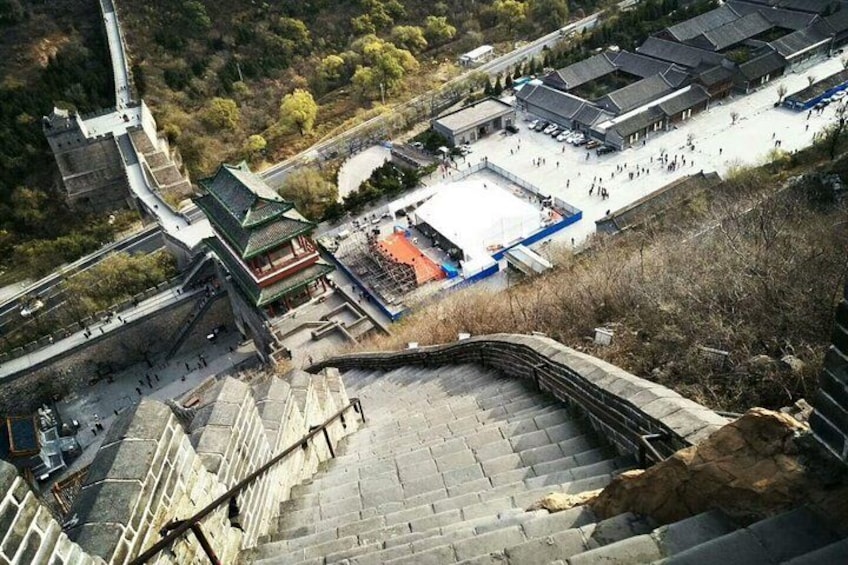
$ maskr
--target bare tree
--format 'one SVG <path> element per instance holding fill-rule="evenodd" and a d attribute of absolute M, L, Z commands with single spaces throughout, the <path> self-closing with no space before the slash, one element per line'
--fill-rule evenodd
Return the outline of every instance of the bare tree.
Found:
<path fill-rule="evenodd" d="M 730 115 L 732 122 L 732 124 L 735 124 L 739 117 L 739 113 L 735 111 L 732 111 Z"/>
<path fill-rule="evenodd" d="M 843 57 L 841 60 L 842 65 L 844 69 L 848 69 L 848 57 Z"/>
<path fill-rule="evenodd" d="M 815 82 L 816 81 L 816 77 L 813 75 L 807 75 L 806 77 L 808 82 L 808 86 L 812 86 Z"/>
<path fill-rule="evenodd" d="M 778 104 L 782 102 L 788 91 L 788 90 L 787 86 L 783 83 L 782 83 L 778 86 L 777 90 L 778 100 Z"/>

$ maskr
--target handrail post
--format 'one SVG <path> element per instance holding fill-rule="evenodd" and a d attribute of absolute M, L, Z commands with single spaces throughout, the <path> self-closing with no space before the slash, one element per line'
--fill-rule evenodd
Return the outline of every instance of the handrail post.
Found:
<path fill-rule="evenodd" d="M 221 563 L 208 540 L 200 527 L 198 523 L 192 523 L 191 529 L 211 563 L 214 565 L 221 565 Z"/>
<path fill-rule="evenodd" d="M 323 431 L 323 435 L 326 441 L 327 445 L 331 458 L 335 458 L 335 454 L 333 446 L 326 426 L 321 430 Z"/>

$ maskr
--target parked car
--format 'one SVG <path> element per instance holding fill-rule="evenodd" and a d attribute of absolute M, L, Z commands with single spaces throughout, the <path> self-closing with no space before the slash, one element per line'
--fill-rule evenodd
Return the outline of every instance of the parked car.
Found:
<path fill-rule="evenodd" d="M 839 91 L 830 97 L 832 101 L 837 101 L 842 99 L 848 94 L 844 91 Z"/>
<path fill-rule="evenodd" d="M 538 123 L 533 129 L 538 132 L 538 131 L 542 131 L 550 125 L 550 122 L 544 121 L 539 123 Z"/>
<path fill-rule="evenodd" d="M 586 148 L 591 150 L 601 146 L 600 142 L 596 140 L 591 140 L 586 144 Z"/>
<path fill-rule="evenodd" d="M 565 130 L 559 134 L 556 138 L 556 140 L 560 142 L 564 142 L 571 133 L 567 130 Z"/>
<path fill-rule="evenodd" d="M 580 146 L 584 145 L 588 143 L 588 139 L 584 136 L 582 135 L 579 137 L 575 138 L 575 140 L 571 143 L 575 146 Z"/>
<path fill-rule="evenodd" d="M 473 152 L 473 150 L 467 145 L 460 145 L 459 150 L 461 155 L 465 156 Z"/>
<path fill-rule="evenodd" d="M 423 150 L 425 148 L 424 147 L 423 143 L 416 141 L 410 144 L 412 147 L 419 150 Z"/>
<path fill-rule="evenodd" d="M 557 129 L 557 126 L 554 124 L 549 124 L 542 132 L 542 133 L 547 135 L 553 132 L 553 131 Z"/>
<path fill-rule="evenodd" d="M 561 128 L 557 127 L 555 127 L 550 133 L 549 135 L 554 138 L 558 136 L 561 132 L 562 131 Z"/>
<path fill-rule="evenodd" d="M 506 131 L 510 133 L 515 134 L 519 132 L 519 128 L 515 125 L 510 124 L 505 127 Z"/>
<path fill-rule="evenodd" d="M 530 129 L 535 129 L 535 127 L 539 124 L 540 120 L 536 119 L 535 119 L 531 121 L 530 122 L 527 127 Z"/>
<path fill-rule="evenodd" d="M 599 156 L 614 152 L 616 149 L 613 147 L 605 145 L 600 147 L 596 149 L 596 154 Z"/>

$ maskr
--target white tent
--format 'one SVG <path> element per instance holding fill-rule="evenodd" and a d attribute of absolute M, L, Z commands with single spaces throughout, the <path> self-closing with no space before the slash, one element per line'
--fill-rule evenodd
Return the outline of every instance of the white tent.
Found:
<path fill-rule="evenodd" d="M 479 180 L 466 180 L 453 183 L 443 188 L 415 211 L 418 222 L 425 222 L 444 237 L 462 249 L 466 261 L 477 261 L 489 258 L 499 250 L 521 241 L 542 227 L 544 218 L 540 210 L 527 201 L 492 183 Z"/>

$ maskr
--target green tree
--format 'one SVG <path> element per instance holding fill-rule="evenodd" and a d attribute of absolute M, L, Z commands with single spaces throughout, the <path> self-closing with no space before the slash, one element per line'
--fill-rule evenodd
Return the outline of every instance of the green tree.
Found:
<path fill-rule="evenodd" d="M 234 130 L 238 127 L 240 119 L 240 114 L 236 102 L 231 99 L 216 97 L 211 100 L 202 118 L 210 127 L 223 129 Z"/>
<path fill-rule="evenodd" d="M 493 8 L 498 25 L 503 26 L 507 32 L 511 32 L 517 27 L 524 22 L 526 18 L 527 6 L 523 3 L 516 0 L 498 0 L 493 4 Z"/>
<path fill-rule="evenodd" d="M 295 126 L 302 135 L 311 131 L 318 111 L 318 106 L 310 92 L 303 89 L 295 89 L 294 91 L 283 98 L 280 108 L 281 119 L 281 123 L 285 128 L 290 129 Z"/>
<path fill-rule="evenodd" d="M 266 148 L 267 142 L 263 136 L 258 134 L 250 135 L 244 144 L 244 153 L 250 158 L 254 158 Z"/>
<path fill-rule="evenodd" d="M 568 20 L 569 12 L 567 0 L 532 0 L 530 4 L 530 14 L 533 21 L 542 31 L 550 31 L 562 27 Z"/>
<path fill-rule="evenodd" d="M 379 38 L 373 35 L 368 35 L 354 42 L 352 48 L 361 55 L 364 65 L 360 65 L 354 74 L 352 81 L 354 88 L 362 98 L 372 99 L 379 95 L 381 85 L 388 93 L 398 87 L 405 75 L 418 69 L 418 63 L 414 56 L 407 50 L 398 48 L 392 43 Z"/>
<path fill-rule="evenodd" d="M 456 28 L 449 23 L 446 17 L 442 16 L 435 16 L 431 15 L 426 17 L 424 33 L 426 40 L 432 45 L 438 45 L 451 40 L 456 34 Z"/>
<path fill-rule="evenodd" d="M 415 26 L 395 26 L 392 30 L 391 35 L 391 39 L 394 44 L 413 53 L 418 53 L 426 49 L 428 44 L 421 27 Z"/>
<path fill-rule="evenodd" d="M 16 187 L 12 193 L 10 199 L 12 215 L 17 223 L 21 224 L 24 229 L 30 232 L 36 232 L 40 230 L 47 218 L 47 204 L 48 198 L 47 194 L 41 191 L 25 187 Z"/>
<path fill-rule="evenodd" d="M 74 276 L 62 283 L 66 290 L 84 313 L 88 314 L 106 309 L 164 281 L 177 273 L 174 257 L 165 251 L 159 251 L 151 254 L 130 255 L 126 253 L 118 253 L 111 255 L 93 267 Z"/>
<path fill-rule="evenodd" d="M 280 17 L 274 29 L 275 33 L 283 37 L 295 45 L 294 51 L 301 52 L 308 52 L 312 44 L 311 37 L 309 30 L 304 22 L 298 19 L 286 17 Z"/>
<path fill-rule="evenodd" d="M 483 92 L 485 96 L 491 96 L 493 93 L 493 86 L 489 77 L 486 81 Z"/>
<path fill-rule="evenodd" d="M 351 18 L 351 26 L 355 34 L 360 35 L 376 33 L 377 29 L 371 18 L 368 14 L 362 14 L 362 15 Z"/>
<path fill-rule="evenodd" d="M 293 172 L 286 177 L 283 187 L 278 191 L 282 197 L 295 203 L 298 210 L 309 219 L 318 220 L 323 217 L 325 210 L 338 200 L 338 189 L 336 185 L 324 178 L 318 170 L 309 168 L 304 168 Z"/>
<path fill-rule="evenodd" d="M 492 92 L 495 96 L 500 96 L 503 92 L 504 89 L 502 84 L 500 75 L 498 75 L 496 79 L 496 81 L 493 87 Z"/>

